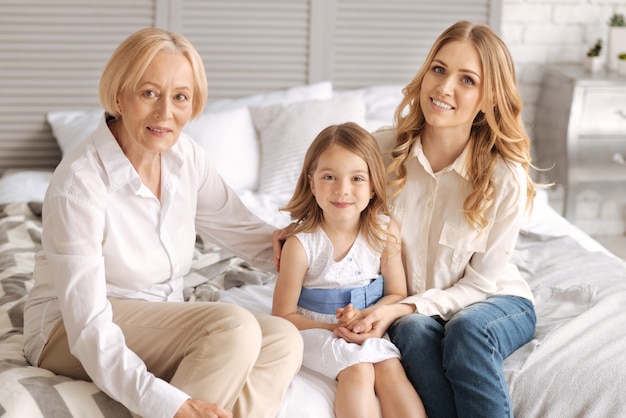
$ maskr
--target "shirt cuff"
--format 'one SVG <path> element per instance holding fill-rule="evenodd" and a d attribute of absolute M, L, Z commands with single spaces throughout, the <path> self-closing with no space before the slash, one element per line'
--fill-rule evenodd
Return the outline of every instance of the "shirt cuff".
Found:
<path fill-rule="evenodd" d="M 148 417 L 153 417 L 172 418 L 180 408 L 190 397 L 189 395 L 165 381 L 157 378 L 153 381 L 151 393 L 146 395 L 140 404 L 142 405 L 140 415 Z"/>

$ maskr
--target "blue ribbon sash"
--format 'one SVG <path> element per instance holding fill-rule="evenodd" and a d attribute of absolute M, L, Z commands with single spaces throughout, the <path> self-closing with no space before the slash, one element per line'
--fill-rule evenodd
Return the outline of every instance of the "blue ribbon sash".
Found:
<path fill-rule="evenodd" d="M 382 275 L 380 275 L 368 285 L 356 288 L 344 288 L 330 289 L 308 288 L 302 287 L 300 297 L 298 301 L 298 306 L 314 312 L 329 314 L 335 314 L 337 308 L 343 308 L 350 303 L 356 308 L 361 310 L 377 302 L 383 295 L 383 280 Z"/>

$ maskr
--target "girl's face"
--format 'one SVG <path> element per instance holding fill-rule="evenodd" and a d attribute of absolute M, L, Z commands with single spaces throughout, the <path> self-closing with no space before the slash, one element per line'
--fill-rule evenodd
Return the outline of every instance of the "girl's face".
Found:
<path fill-rule="evenodd" d="M 190 119 L 192 114 L 192 104 L 194 80 L 191 65 L 185 56 L 162 51 L 156 55 L 139 81 L 136 90 L 121 92 L 118 97 L 118 103 L 121 114 L 121 125 L 118 131 L 118 140 L 125 151 L 130 147 L 142 151 L 160 152 L 165 151 L 175 144 L 183 128 Z"/>
<path fill-rule="evenodd" d="M 478 52 L 469 41 L 453 41 L 442 47 L 436 55 L 422 82 L 420 98 L 420 105 L 428 127 L 436 129 L 441 128 L 460 130 L 468 135 L 473 121 L 482 106 L 482 67 Z"/>
<path fill-rule="evenodd" d="M 368 165 L 360 156 L 340 146 L 332 146 L 322 153 L 318 160 L 316 169 L 310 177 L 310 184 L 317 203 L 322 210 L 326 221 L 336 220 L 359 219 L 362 211 L 366 208 L 374 194 L 370 179 Z"/>

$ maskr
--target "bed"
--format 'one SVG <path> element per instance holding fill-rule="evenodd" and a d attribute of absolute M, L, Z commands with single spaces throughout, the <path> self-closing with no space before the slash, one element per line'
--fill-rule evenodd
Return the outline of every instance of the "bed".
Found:
<path fill-rule="evenodd" d="M 517 417 L 616 417 L 626 415 L 626 397 L 622 393 L 626 379 L 626 264 L 549 207 L 547 191 L 538 190 L 533 212 L 519 238 L 513 259 L 535 294 L 538 320 L 535 338 L 505 360 L 505 370 Z M 285 203 L 297 176 L 302 156 L 312 138 L 327 124 L 353 120 L 372 130 L 391 121 L 394 108 L 399 101 L 401 85 L 382 85 L 347 91 L 335 91 L 329 81 L 235 99 L 210 102 L 200 118 L 189 124 L 186 131 L 203 145 L 225 179 L 253 212 L 279 228 L 290 221 L 278 208 Z M 134 415 L 88 382 L 72 380 L 29 365 L 25 359 L 22 348 L 23 306 L 33 282 L 34 255 L 41 247 L 41 202 L 51 175 L 51 170 L 14 169 L 5 172 L 0 179 L 0 417 L 130 417 Z M 257 270 L 211 243 L 198 240 L 192 269 L 186 277 L 185 299 L 190 303 L 218 300 L 243 306 L 254 312 L 270 313 L 274 274 Z M 279 418 L 333 418 L 332 406 L 336 382 L 303 367 L 290 386 Z M 100 108 L 48 112 L 47 119 L 62 153 L 66 153 L 96 126 Z"/>

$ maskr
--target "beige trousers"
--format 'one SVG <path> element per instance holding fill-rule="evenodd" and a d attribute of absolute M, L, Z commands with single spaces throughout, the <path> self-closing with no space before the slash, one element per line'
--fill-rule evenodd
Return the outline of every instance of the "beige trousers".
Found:
<path fill-rule="evenodd" d="M 303 349 L 301 336 L 296 327 L 284 319 L 266 315 L 254 315 L 242 308 L 232 304 L 208 302 L 151 302 L 132 300 L 110 299 L 113 310 L 113 320 L 123 331 L 127 346 L 143 359 L 149 371 L 184 391 L 193 398 L 218 403 L 240 418 L 274 417 L 278 414 L 288 386 L 300 367 Z M 62 321 L 52 333 L 42 353 L 39 366 L 59 374 L 82 380 L 90 380 L 79 361 L 70 353 L 65 329 Z"/>

